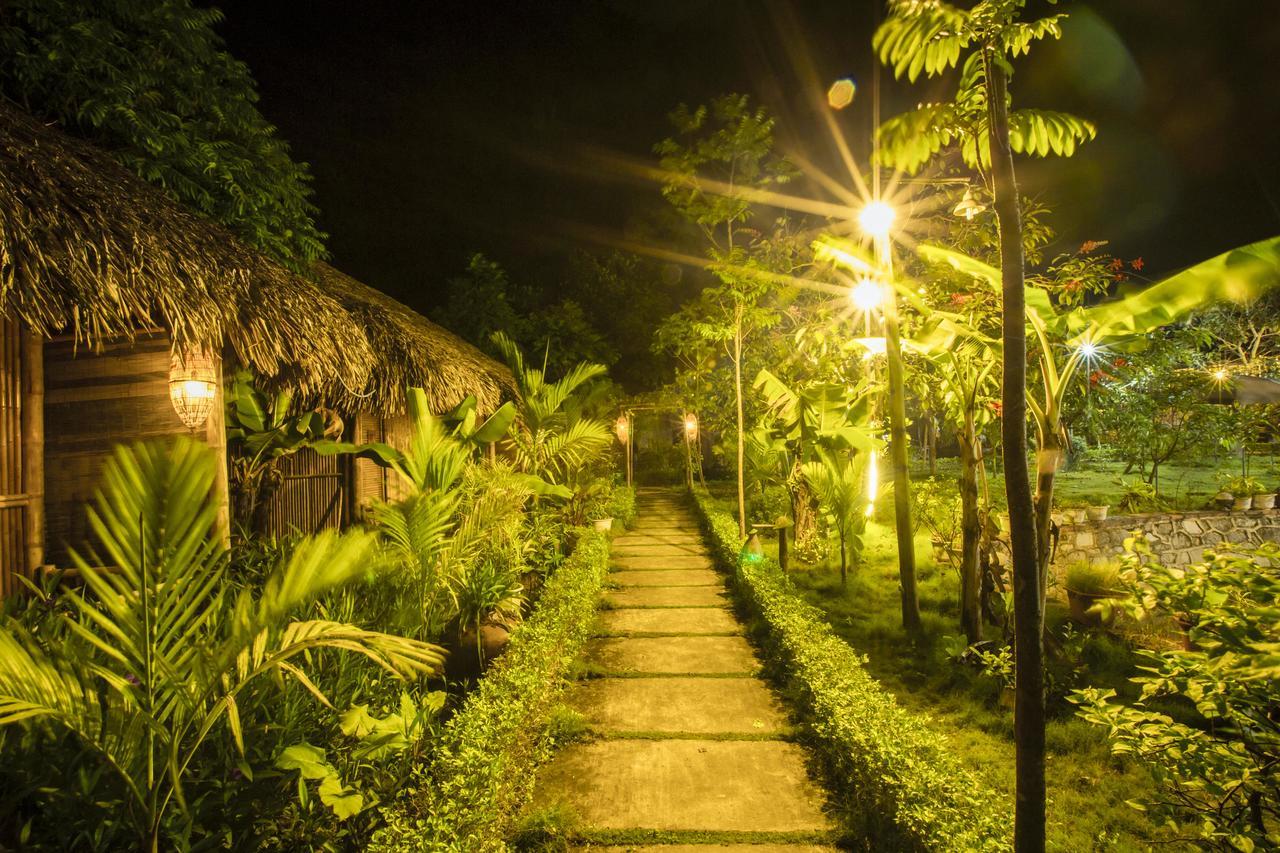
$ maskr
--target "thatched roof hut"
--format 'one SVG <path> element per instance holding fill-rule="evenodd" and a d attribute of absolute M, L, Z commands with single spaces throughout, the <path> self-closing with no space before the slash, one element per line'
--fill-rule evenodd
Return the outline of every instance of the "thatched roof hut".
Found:
<path fill-rule="evenodd" d="M 41 337 L 68 334 L 92 350 L 112 338 L 133 336 L 140 329 L 163 327 L 178 347 L 233 352 L 238 362 L 310 399 L 350 412 L 365 410 L 388 414 L 402 409 L 405 384 L 420 384 L 443 410 L 472 392 L 490 409 L 514 387 L 508 371 L 473 347 L 390 298 L 321 263 L 310 277 L 298 275 L 248 246 L 221 226 L 185 208 L 120 165 L 108 152 L 65 134 L 0 98 L 0 315 L 18 319 Z"/>
<path fill-rule="evenodd" d="M 424 388 L 436 411 L 448 410 L 470 394 L 476 395 L 481 411 L 491 411 L 515 393 L 515 382 L 509 370 L 473 346 L 392 298 L 356 280 L 327 264 L 321 263 L 312 268 L 316 279 L 325 292 L 334 296 L 349 310 L 364 329 L 377 356 L 362 394 L 376 405 L 363 407 L 384 414 L 404 411 L 404 390 L 411 386 Z"/>

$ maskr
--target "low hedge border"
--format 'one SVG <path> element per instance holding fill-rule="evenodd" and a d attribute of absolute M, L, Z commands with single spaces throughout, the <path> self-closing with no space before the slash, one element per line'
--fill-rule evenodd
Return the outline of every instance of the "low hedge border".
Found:
<path fill-rule="evenodd" d="M 572 554 L 546 583 L 534 613 L 514 631 L 506 651 L 447 725 L 433 750 L 433 755 L 403 799 L 387 811 L 386 822 L 367 850 L 382 853 L 413 851 L 497 851 L 506 850 L 506 839 L 532 795 L 535 769 L 548 755 L 552 745 L 546 735 L 549 722 L 567 684 L 566 675 L 590 633 L 608 566 L 608 538 L 600 532 L 583 531 Z"/>
<path fill-rule="evenodd" d="M 768 628 L 767 644 L 785 666 L 784 677 L 804 707 L 807 728 L 851 819 L 862 823 L 858 829 L 880 849 L 965 851 L 1010 849 L 1012 836 L 1011 808 L 1004 795 L 986 788 L 947 751 L 945 739 L 927 726 L 927 719 L 906 710 L 863 669 L 864 658 L 833 632 L 819 610 L 805 602 L 773 559 L 741 560 L 737 523 L 730 514 L 717 508 L 704 489 L 697 489 L 693 494 L 716 557 L 735 576 L 740 596 Z"/>

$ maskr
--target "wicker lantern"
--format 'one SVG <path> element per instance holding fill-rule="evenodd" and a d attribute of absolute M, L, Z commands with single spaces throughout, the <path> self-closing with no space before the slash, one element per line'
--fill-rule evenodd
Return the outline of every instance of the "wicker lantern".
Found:
<path fill-rule="evenodd" d="M 626 414 L 621 414 L 615 422 L 615 433 L 620 443 L 626 446 L 629 436 L 629 421 Z"/>
<path fill-rule="evenodd" d="M 696 440 L 698 432 L 698 420 L 696 415 L 692 413 L 687 413 L 684 417 L 683 424 L 684 430 L 687 437 L 690 441 Z"/>
<path fill-rule="evenodd" d="M 172 353 L 169 377 L 169 392 L 172 405 L 184 425 L 193 430 L 200 428 L 208 419 L 217 400 L 217 366 L 213 358 L 205 352 L 189 350 L 182 352 L 176 350 Z"/>

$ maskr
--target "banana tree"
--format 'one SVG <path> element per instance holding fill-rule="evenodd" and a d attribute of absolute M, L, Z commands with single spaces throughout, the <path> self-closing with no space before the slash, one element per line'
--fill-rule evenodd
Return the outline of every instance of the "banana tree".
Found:
<path fill-rule="evenodd" d="M 761 369 L 754 382 L 754 388 L 762 395 L 771 419 L 771 434 L 782 441 L 790 462 L 784 478 L 790 499 L 797 547 L 803 549 L 816 531 L 814 495 L 805 467 L 821 447 L 831 450 L 850 448 L 866 452 L 874 450 L 874 442 L 867 427 L 869 412 L 869 396 L 865 381 L 852 390 L 838 383 L 817 383 L 801 388 L 790 386 L 770 371 Z"/>
<path fill-rule="evenodd" d="M 250 371 L 238 371 L 226 391 L 226 435 L 228 447 L 233 451 L 229 464 L 230 484 L 235 499 L 237 520 L 253 532 L 261 532 L 266 526 L 265 510 L 271 496 L 283 481 L 279 466 L 281 460 L 304 449 L 340 439 L 344 428 L 342 420 L 335 411 L 321 408 L 300 412 L 294 412 L 294 395 L 287 389 L 272 395 L 259 388 Z"/>
<path fill-rule="evenodd" d="M 97 550 L 72 557 L 84 581 L 84 591 L 66 590 L 65 636 L 59 643 L 32 636 L 12 622 L 0 630 L 0 726 L 22 724 L 58 728 L 71 734 L 121 780 L 127 796 L 126 816 L 136 827 L 139 849 L 158 851 L 166 837 L 181 838 L 186 833 L 188 785 L 198 769 L 208 739 L 223 730 L 243 754 L 246 730 L 236 697 L 263 675 L 290 676 L 322 702 L 327 700 L 298 661 L 314 649 L 329 648 L 359 653 L 397 677 L 412 678 L 440 672 L 444 652 L 434 645 L 328 620 L 290 620 L 289 615 L 332 588 L 366 575 L 377 562 L 374 533 L 326 533 L 301 541 L 256 596 L 244 589 L 231 601 L 225 577 L 228 553 L 216 531 L 215 458 L 211 450 L 184 437 L 168 447 L 153 443 L 118 448 L 105 467 L 101 488 L 88 514 Z"/>
<path fill-rule="evenodd" d="M 1078 371 L 1101 346 L 1141 348 L 1144 334 L 1182 320 L 1192 312 L 1225 300 L 1239 301 L 1255 297 L 1263 291 L 1280 283 L 1280 236 L 1234 249 L 1195 265 L 1147 287 L 1090 307 L 1058 313 L 1046 292 L 1034 287 L 1025 288 L 1026 320 L 1037 343 L 1036 360 L 1042 381 L 1042 400 L 1027 399 L 1037 431 L 1037 487 L 1035 497 L 1036 540 L 1043 582 L 1047 570 L 1054 482 L 1066 444 L 1062 420 L 1064 399 Z M 917 248 L 923 259 L 948 264 L 987 286 L 998 290 L 1002 283 L 1000 270 L 954 250 L 924 244 Z"/>

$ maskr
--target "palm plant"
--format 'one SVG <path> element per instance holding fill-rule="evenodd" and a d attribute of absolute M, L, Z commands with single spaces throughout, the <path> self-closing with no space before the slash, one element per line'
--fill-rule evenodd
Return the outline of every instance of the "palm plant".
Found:
<path fill-rule="evenodd" d="M 500 331 L 492 337 L 514 374 L 519 389 L 518 414 L 514 427 L 506 439 L 518 471 L 538 476 L 556 485 L 572 484 L 581 470 L 606 452 L 612 442 L 612 432 L 603 421 L 583 416 L 573 404 L 575 397 L 585 391 L 587 384 L 605 374 L 606 368 L 600 364 L 581 363 L 571 368 L 565 376 L 554 382 L 547 380 L 544 370 L 527 367 L 518 346 Z"/>
<path fill-rule="evenodd" d="M 146 443 L 119 448 L 106 466 L 101 487 L 88 516 L 100 550 L 73 557 L 86 589 L 64 593 L 72 611 L 63 621 L 67 630 L 58 645 L 44 644 L 14 623 L 0 628 L 0 725 L 45 723 L 70 732 L 120 778 L 127 793 L 128 813 L 143 849 L 158 850 L 175 803 L 185 817 L 188 801 L 184 786 L 199 767 L 203 745 L 224 722 L 239 752 L 244 753 L 244 729 L 236 696 L 264 674 L 290 675 L 323 702 L 325 697 L 294 659 L 324 646 L 362 654 L 395 676 L 409 678 L 440 671 L 443 652 L 436 646 L 328 620 L 290 621 L 287 615 L 329 590 L 367 572 L 375 557 L 372 533 L 324 534 L 302 541 L 256 596 L 244 589 L 231 601 L 225 579 L 227 552 L 216 527 L 218 507 L 213 490 L 217 459 L 207 447 L 181 438 L 170 447 Z"/>
<path fill-rule="evenodd" d="M 803 467 L 805 478 L 813 485 L 821 504 L 831 517 L 839 539 L 842 585 L 847 584 L 848 565 L 858 563 L 861 555 L 867 518 L 867 504 L 865 467 L 862 456 L 820 449 L 816 452 L 817 460 L 806 463 Z"/>

